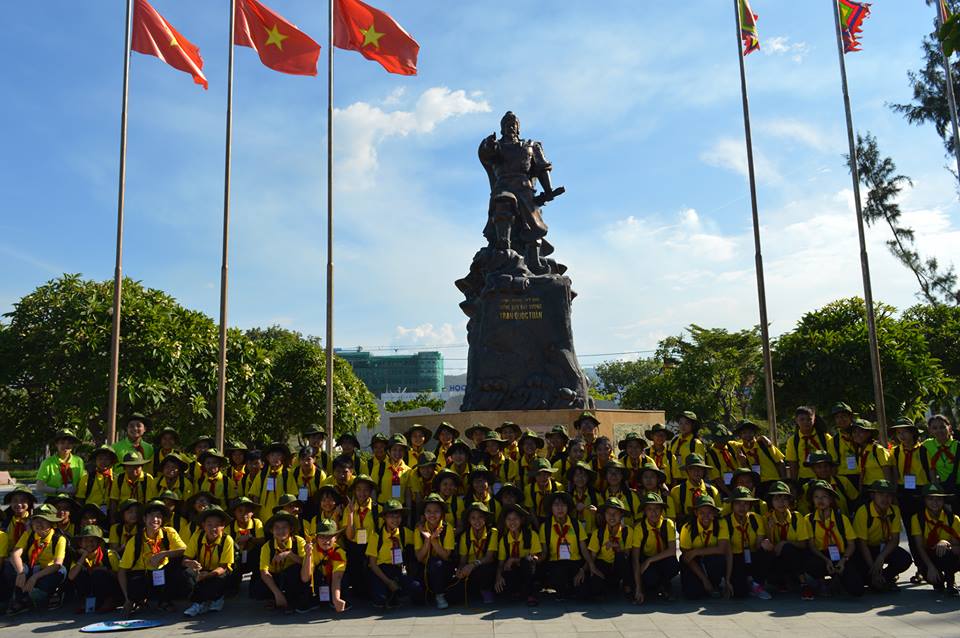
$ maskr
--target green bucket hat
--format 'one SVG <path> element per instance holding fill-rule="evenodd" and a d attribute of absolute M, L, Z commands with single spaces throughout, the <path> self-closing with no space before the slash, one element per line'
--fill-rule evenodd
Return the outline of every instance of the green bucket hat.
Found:
<path fill-rule="evenodd" d="M 421 513 L 425 511 L 427 504 L 435 504 L 442 508 L 444 514 L 446 514 L 449 509 L 449 504 L 444 500 L 442 496 L 434 492 L 424 498 L 421 509 Z"/>
<path fill-rule="evenodd" d="M 298 504 L 302 507 L 305 505 L 305 502 L 299 499 L 297 495 L 289 494 L 284 494 L 279 497 L 276 505 L 273 509 L 273 513 L 276 513 L 282 510 L 289 505 Z"/>
<path fill-rule="evenodd" d="M 551 512 L 553 504 L 558 499 L 563 501 L 568 506 L 568 513 L 575 511 L 575 504 L 572 495 L 567 492 L 554 492 L 546 495 L 543 502 L 544 512 Z"/>
<path fill-rule="evenodd" d="M 229 441 L 225 443 L 224 450 L 224 454 L 230 454 L 235 451 L 242 451 L 246 452 L 248 449 L 247 445 L 242 442 L 238 441 Z"/>
<path fill-rule="evenodd" d="M 59 430 L 54 434 L 53 441 L 55 442 L 62 439 L 67 439 L 72 441 L 75 445 L 81 442 L 78 436 L 74 432 L 72 429 L 64 428 Z"/>
<path fill-rule="evenodd" d="M 473 467 L 468 475 L 468 481 L 472 482 L 475 478 L 484 477 L 491 486 L 495 483 L 497 478 L 495 474 L 484 465 L 480 464 Z"/>
<path fill-rule="evenodd" d="M 899 417 L 894 424 L 888 426 L 888 430 L 905 429 L 912 429 L 919 433 L 921 428 L 912 420 L 906 417 Z"/>
<path fill-rule="evenodd" d="M 143 508 L 142 515 L 144 517 L 152 512 L 156 511 L 160 512 L 164 517 L 167 513 L 167 508 L 166 504 L 161 501 L 157 500 L 152 500 L 145 504 Z"/>
<path fill-rule="evenodd" d="M 296 516 L 284 511 L 279 511 L 271 516 L 271 518 L 264 524 L 265 532 L 270 535 L 272 535 L 274 525 L 278 522 L 284 521 L 290 525 L 292 535 L 298 533 L 300 526 L 300 521 Z"/>
<path fill-rule="evenodd" d="M 879 434 L 879 429 L 877 425 L 865 419 L 856 419 L 853 423 L 853 428 L 858 429 L 865 430 L 869 432 L 875 436 Z"/>
<path fill-rule="evenodd" d="M 3 505 L 9 505 L 14 497 L 19 495 L 25 497 L 30 501 L 32 505 L 35 505 L 37 501 L 36 497 L 30 489 L 22 485 L 18 485 L 10 492 L 4 495 L 3 500 Z"/>
<path fill-rule="evenodd" d="M 65 493 L 56 493 L 58 494 L 49 495 L 45 500 L 45 502 L 55 506 L 61 503 L 67 503 L 72 513 L 73 512 L 79 511 L 81 506 L 79 502 L 70 495 Z"/>
<path fill-rule="evenodd" d="M 316 500 L 318 503 L 322 500 L 324 496 L 329 496 L 334 499 L 335 503 L 339 506 L 344 506 L 347 502 L 346 497 L 339 492 L 336 488 L 331 485 L 325 485 L 320 487 L 316 493 Z"/>
<path fill-rule="evenodd" d="M 506 445 L 506 442 L 500 435 L 497 431 L 489 431 L 486 435 L 482 442 L 484 445 L 489 442 L 496 442 L 501 449 Z"/>
<path fill-rule="evenodd" d="M 533 430 L 527 429 L 520 437 L 518 442 L 521 446 L 525 440 L 534 440 L 536 445 L 536 449 L 543 449 L 545 445 L 545 439 L 534 431 Z"/>
<path fill-rule="evenodd" d="M 200 435 L 190 443 L 188 447 L 191 452 L 201 443 L 206 443 L 212 449 L 215 445 L 215 437 L 208 435 Z"/>
<path fill-rule="evenodd" d="M 378 443 L 382 443 L 388 446 L 389 442 L 389 438 L 386 434 L 379 432 L 375 432 L 372 436 L 370 440 L 370 447 L 373 448 L 374 444 Z"/>
<path fill-rule="evenodd" d="M 142 457 L 140 453 L 133 451 L 125 454 L 122 458 L 120 464 L 126 466 L 143 466 L 151 462 Z"/>
<path fill-rule="evenodd" d="M 502 501 L 502 496 L 507 492 L 514 494 L 518 499 L 518 501 L 522 501 L 524 495 L 522 489 L 516 485 L 509 483 L 503 483 L 495 495 L 495 497 L 498 501 Z"/>
<path fill-rule="evenodd" d="M 198 462 L 202 464 L 209 458 L 213 458 L 217 459 L 221 467 L 229 463 L 229 459 L 214 448 L 210 448 L 199 455 Z"/>
<path fill-rule="evenodd" d="M 713 467 L 707 464 L 701 455 L 694 453 L 686 456 L 683 468 L 685 470 L 691 467 L 700 467 L 709 470 Z"/>
<path fill-rule="evenodd" d="M 254 511 L 260 506 L 255 501 L 245 496 L 241 496 L 232 500 L 229 505 L 230 511 L 235 512 L 240 507 L 247 507 Z"/>
<path fill-rule="evenodd" d="M 449 422 L 443 421 L 438 425 L 436 430 L 433 435 L 434 439 L 439 441 L 439 436 L 441 432 L 445 431 L 450 432 L 453 436 L 455 440 L 460 436 L 460 432 L 451 424 Z"/>
<path fill-rule="evenodd" d="M 644 435 L 648 440 L 653 441 L 656 434 L 663 433 L 668 441 L 676 435 L 662 423 L 656 423 L 647 430 Z"/>
<path fill-rule="evenodd" d="M 502 435 L 505 430 L 510 429 L 515 430 L 518 436 L 522 433 L 522 429 L 515 423 L 511 421 L 504 421 L 500 426 L 495 429 L 495 431 Z"/>
<path fill-rule="evenodd" d="M 754 422 L 748 419 L 741 419 L 735 426 L 733 430 L 733 435 L 739 436 L 742 431 L 746 429 L 752 429 L 758 434 L 761 430 L 760 426 Z"/>
<path fill-rule="evenodd" d="M 642 478 L 643 473 L 649 471 L 654 472 L 658 475 L 659 483 L 666 483 L 667 479 L 666 473 L 659 468 L 654 462 L 648 460 L 639 468 L 639 477 Z"/>
<path fill-rule="evenodd" d="M 143 414 L 139 412 L 134 412 L 125 418 L 123 422 L 125 427 L 130 423 L 136 421 L 142 422 L 147 430 L 152 429 L 152 420 Z"/>
<path fill-rule="evenodd" d="M 731 482 L 735 481 L 740 476 L 748 475 L 752 477 L 753 483 L 755 487 L 760 485 L 761 481 L 761 478 L 759 473 L 753 471 L 752 468 L 746 467 L 737 468 L 732 474 Z"/>
<path fill-rule="evenodd" d="M 326 429 L 318 425 L 311 425 L 302 435 L 302 437 L 307 438 L 318 436 L 325 437 L 327 436 Z"/>
<path fill-rule="evenodd" d="M 107 540 L 104 535 L 103 531 L 98 525 L 86 525 L 81 528 L 78 533 L 73 536 L 72 540 L 75 545 L 79 545 L 80 540 L 84 538 L 96 538 L 100 544 L 104 544 Z"/>
<path fill-rule="evenodd" d="M 388 449 L 394 446 L 400 446 L 405 449 L 405 450 L 409 448 L 408 442 L 406 437 L 402 434 L 397 433 L 389 437 L 388 442 Z"/>
<path fill-rule="evenodd" d="M 123 515 L 128 509 L 135 507 L 139 509 L 141 504 L 135 499 L 126 499 L 119 503 L 117 511 L 119 515 Z"/>
<path fill-rule="evenodd" d="M 353 482 L 350 487 L 351 491 L 355 491 L 357 486 L 364 483 L 369 485 L 375 491 L 378 487 L 377 483 L 368 475 L 364 474 L 360 474 L 355 477 Z"/>
<path fill-rule="evenodd" d="M 832 417 L 842 413 L 848 413 L 852 415 L 855 414 L 851 407 L 847 403 L 843 402 L 837 402 L 832 406 L 830 410 L 830 414 Z"/>
<path fill-rule="evenodd" d="M 458 438 L 453 442 L 451 444 L 447 450 L 446 454 L 448 458 L 456 451 L 458 450 L 462 451 L 465 455 L 470 456 L 470 448 L 468 444 L 463 440 Z"/>
<path fill-rule="evenodd" d="M 623 439 L 618 442 L 618 449 L 625 452 L 628 444 L 632 442 L 638 442 L 641 446 L 642 449 L 646 449 L 648 446 L 647 442 L 643 439 L 639 433 L 635 432 L 629 432 Z"/>
<path fill-rule="evenodd" d="M 666 509 L 666 504 L 660 494 L 655 492 L 647 492 L 640 497 L 640 506 L 644 507 L 648 505 L 656 505 Z"/>
<path fill-rule="evenodd" d="M 417 431 L 422 432 L 427 440 L 428 440 L 433 436 L 433 432 L 427 427 L 421 424 L 414 424 L 407 430 L 405 434 L 408 440 L 412 438 L 412 434 Z"/>
<path fill-rule="evenodd" d="M 110 456 L 111 460 L 108 464 L 112 466 L 117 464 L 118 456 L 111 446 L 103 445 L 96 448 L 90 453 L 89 458 L 90 460 L 95 461 L 96 457 L 101 454 L 105 454 Z"/>
<path fill-rule="evenodd" d="M 611 470 L 614 470 L 619 472 L 623 481 L 629 480 L 629 471 L 623 463 L 615 458 L 606 463 L 602 469 L 604 475 Z"/>
<path fill-rule="evenodd" d="M 710 430 L 710 435 L 715 442 L 723 442 L 730 441 L 734 436 L 732 432 L 728 428 L 721 424 L 717 424 Z"/>
<path fill-rule="evenodd" d="M 720 509 L 716 504 L 713 498 L 709 495 L 704 494 L 698 497 L 695 501 L 693 505 L 694 510 L 700 509 L 702 507 L 709 507 L 717 511 L 720 511 Z"/>
<path fill-rule="evenodd" d="M 528 475 L 532 476 L 540 472 L 548 472 L 552 474 L 558 471 L 550 465 L 549 460 L 541 457 L 536 457 L 530 464 L 528 471 Z"/>
<path fill-rule="evenodd" d="M 158 473 L 168 463 L 174 463 L 183 471 L 188 467 L 188 463 L 178 452 L 172 452 L 165 456 L 159 463 L 157 469 Z"/>
<path fill-rule="evenodd" d="M 760 500 L 755 497 L 750 489 L 745 487 L 737 487 L 732 490 L 730 495 L 727 500 L 731 502 L 739 501 L 746 502 L 755 502 Z"/>
<path fill-rule="evenodd" d="M 343 443 L 348 441 L 353 443 L 355 447 L 359 448 L 360 446 L 359 441 L 355 434 L 347 432 L 342 434 L 337 437 L 336 442 L 337 446 L 342 446 Z"/>
<path fill-rule="evenodd" d="M 482 431 L 485 435 L 493 430 L 482 423 L 475 423 L 465 430 L 464 434 L 467 438 L 472 439 L 475 432 Z"/>
<path fill-rule="evenodd" d="M 558 436 L 564 438 L 564 444 L 570 440 L 570 437 L 565 426 L 561 424 L 556 424 L 545 434 L 545 438 L 548 439 L 552 436 Z"/>
<path fill-rule="evenodd" d="M 171 500 L 177 502 L 181 502 L 182 500 L 178 493 L 174 491 L 170 490 L 165 490 L 156 497 L 156 500 L 162 500 L 160 501 Z"/>
<path fill-rule="evenodd" d="M 574 473 L 579 470 L 584 472 L 587 474 L 589 483 L 594 483 L 596 479 L 596 472 L 589 463 L 581 461 L 571 467 L 566 477 L 568 484 L 572 485 L 572 478 Z"/>
<path fill-rule="evenodd" d="M 436 456 L 433 452 L 425 451 L 419 455 L 415 468 L 431 466 L 437 466 L 439 463 Z"/>
<path fill-rule="evenodd" d="M 480 512 L 484 515 L 488 522 L 493 520 L 493 514 L 487 506 L 486 504 L 479 502 L 473 502 L 465 509 L 464 516 L 466 520 L 470 513 L 475 511 Z"/>
<path fill-rule="evenodd" d="M 580 429 L 580 425 L 582 421 L 586 420 L 591 421 L 595 424 L 599 426 L 600 422 L 594 413 L 590 411 L 584 411 L 574 420 L 573 424 L 575 429 Z"/>
<path fill-rule="evenodd" d="M 923 487 L 920 494 L 924 497 L 939 497 L 948 498 L 952 496 L 938 484 L 932 483 Z"/>
<path fill-rule="evenodd" d="M 839 465 L 827 451 L 817 451 L 808 455 L 808 457 L 803 464 L 806 467 L 811 467 L 816 464 L 821 463 L 827 463 L 834 466 Z"/>
<path fill-rule="evenodd" d="M 772 483 L 766 496 L 770 497 L 779 495 L 782 496 L 788 496 L 792 498 L 794 495 L 788 484 L 783 481 L 777 481 Z"/>
<path fill-rule="evenodd" d="M 231 522 L 232 518 L 227 512 L 217 505 L 210 505 L 201 512 L 200 513 L 197 518 L 198 523 L 202 525 L 206 519 L 212 516 L 217 516 L 221 518 L 221 520 L 225 526 Z"/>
<path fill-rule="evenodd" d="M 630 512 L 622 500 L 616 497 L 611 497 L 606 499 L 604 503 L 598 507 L 597 513 L 600 517 L 604 516 L 605 511 L 609 509 L 615 509 L 620 511 L 623 513 L 628 513 Z"/>
<path fill-rule="evenodd" d="M 866 491 L 873 493 L 880 493 L 895 494 L 897 490 L 896 486 L 888 480 L 882 479 L 873 482 L 866 486 Z"/>
<path fill-rule="evenodd" d="M 828 482 L 821 480 L 815 480 L 809 484 L 808 493 L 811 497 L 815 491 L 820 490 L 830 493 L 834 499 L 839 499 L 839 495 Z"/>
<path fill-rule="evenodd" d="M 44 503 L 36 507 L 30 515 L 30 520 L 37 518 L 48 522 L 52 524 L 59 524 L 61 519 L 55 507 L 51 504 Z"/>
<path fill-rule="evenodd" d="M 168 434 L 172 435 L 177 443 L 179 443 L 181 438 L 179 433 L 174 427 L 167 426 L 158 431 L 153 438 L 153 440 L 156 444 L 164 435 Z"/>
<path fill-rule="evenodd" d="M 698 430 L 701 424 L 701 422 L 698 416 L 695 412 L 687 410 L 680 413 L 678 418 L 682 417 L 687 419 L 694 423 L 694 431 Z"/>
<path fill-rule="evenodd" d="M 461 482 L 461 478 L 459 474 L 448 469 L 444 468 L 433 477 L 432 485 L 434 492 L 439 492 L 440 486 L 444 479 L 451 478 L 459 486 Z"/>
<path fill-rule="evenodd" d="M 279 452 L 283 455 L 284 459 L 289 459 L 291 452 L 289 447 L 286 443 L 280 442 L 273 442 L 267 445 L 263 451 L 263 456 L 265 457 L 273 452 Z"/>
<path fill-rule="evenodd" d="M 381 515 L 384 515 L 392 513 L 404 513 L 408 511 L 399 500 L 393 499 L 389 499 L 381 506 Z"/>
<path fill-rule="evenodd" d="M 330 537 L 335 536 L 343 532 L 343 528 L 338 528 L 335 522 L 329 519 L 322 519 L 317 523 L 315 531 L 315 536 L 326 537 Z"/>

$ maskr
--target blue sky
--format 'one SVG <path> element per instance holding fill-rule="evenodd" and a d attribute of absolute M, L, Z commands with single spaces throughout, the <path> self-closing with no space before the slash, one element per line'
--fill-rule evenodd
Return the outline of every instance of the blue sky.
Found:
<path fill-rule="evenodd" d="M 520 115 L 523 136 L 542 140 L 566 195 L 544 209 L 551 240 L 575 284 L 574 335 L 583 365 L 599 363 L 601 353 L 643 351 L 690 323 L 737 329 L 757 323 L 753 254 L 731 1 L 637 2 L 378 0 L 421 44 L 418 77 L 391 76 L 353 52 L 336 51 L 336 345 L 344 346 L 460 345 L 466 341 L 454 280 L 465 274 L 482 237 L 488 186 L 475 149 L 508 108 Z M 7 201 L 0 222 L 0 310 L 8 311 L 20 296 L 65 271 L 108 280 L 113 270 L 124 1 L 97 0 L 82 7 L 59 0 L 10 5 L 0 49 L 6 87 L 0 109 L 4 138 L 0 187 Z M 841 296 L 862 294 L 850 184 L 841 156 L 846 146 L 830 0 L 754 0 L 763 49 L 748 58 L 772 333 L 789 331 L 801 314 Z M 202 49 L 209 92 L 154 58 L 134 54 L 131 67 L 124 273 L 215 317 L 218 305 L 227 33 L 226 1 L 154 0 L 153 4 L 181 33 Z M 274 324 L 323 335 L 325 240 L 325 78 L 288 77 L 263 68 L 253 51 L 236 51 L 230 324 L 242 327 Z M 934 11 L 920 0 L 876 0 L 864 30 L 862 52 L 847 56 L 856 127 L 870 131 L 915 184 L 901 199 L 922 251 L 950 262 L 960 239 L 960 212 L 941 144 L 931 127 L 911 127 L 886 105 L 910 99 L 906 71 L 921 66 L 920 38 L 930 29 Z M 903 308 L 914 301 L 915 281 L 885 253 L 883 228 L 869 232 L 876 298 Z M 325 1 L 270 0 L 267 4 L 326 45 Z M 465 348 L 448 347 L 447 372 L 463 371 Z"/>

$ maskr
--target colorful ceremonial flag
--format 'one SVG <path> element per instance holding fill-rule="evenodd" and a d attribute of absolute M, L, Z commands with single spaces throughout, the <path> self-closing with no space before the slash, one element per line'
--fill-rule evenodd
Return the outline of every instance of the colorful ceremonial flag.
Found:
<path fill-rule="evenodd" d="M 739 4 L 740 8 L 740 13 L 741 35 L 744 47 L 743 55 L 747 55 L 755 51 L 760 49 L 760 43 L 758 35 L 757 22 L 758 16 L 753 13 L 748 0 L 740 0 Z"/>
<path fill-rule="evenodd" d="M 334 46 L 344 49 L 357 51 L 366 58 L 380 63 L 388 72 L 403 75 L 416 75 L 419 45 L 391 16 L 358 0 L 336 0 L 334 23 Z"/>
<path fill-rule="evenodd" d="M 870 14 L 870 5 L 867 3 L 862 3 L 851 0 L 838 0 L 840 12 L 842 33 L 845 53 L 860 51 L 859 35 L 862 31 L 861 27 L 863 22 Z"/>
<path fill-rule="evenodd" d="M 157 57 L 174 68 L 192 75 L 195 83 L 202 85 L 204 89 L 208 89 L 208 83 L 202 72 L 203 61 L 198 48 L 187 40 L 145 0 L 135 0 L 133 19 L 131 50 Z"/>
<path fill-rule="evenodd" d="M 247 46 L 256 50 L 263 64 L 271 69 L 288 74 L 317 76 L 317 65 L 321 46 L 280 15 L 275 13 L 256 0 L 238 0 L 236 6 L 234 44 L 241 46 Z"/>

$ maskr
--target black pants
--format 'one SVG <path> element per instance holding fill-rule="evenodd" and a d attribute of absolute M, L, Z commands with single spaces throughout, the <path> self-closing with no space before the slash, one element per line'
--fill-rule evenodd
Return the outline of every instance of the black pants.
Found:
<path fill-rule="evenodd" d="M 423 584 L 415 576 L 404 572 L 402 565 L 386 564 L 380 564 L 379 567 L 386 577 L 396 582 L 400 587 L 398 595 L 410 597 L 411 601 L 417 604 L 422 604 L 425 599 Z M 392 596 L 383 581 L 368 569 L 369 587 L 370 594 L 375 604 L 384 604 Z"/>
<path fill-rule="evenodd" d="M 219 577 L 208 577 L 201 581 L 198 581 L 198 572 L 191 570 L 185 570 L 185 576 L 189 593 L 189 600 L 194 603 L 201 603 L 215 601 L 225 596 L 229 583 L 229 572 Z"/>
<path fill-rule="evenodd" d="M 647 569 L 641 576 L 641 584 L 644 594 L 648 596 L 656 595 L 658 593 L 671 587 L 671 583 L 673 579 L 680 571 L 680 564 L 676 557 L 671 556 L 651 563 Z"/>
<path fill-rule="evenodd" d="M 467 602 L 480 600 L 482 591 L 492 592 L 496 575 L 496 562 L 478 565 L 466 580 L 453 580 L 447 592 L 447 596 L 451 602 Z"/>
<path fill-rule="evenodd" d="M 426 565 L 415 560 L 411 564 L 411 576 L 423 584 L 427 594 L 445 594 L 450 587 L 454 586 L 452 580 L 455 565 L 449 560 L 444 560 L 431 556 Z"/>
<path fill-rule="evenodd" d="M 368 565 L 369 560 L 366 554 L 367 543 L 362 545 L 345 540 L 345 548 L 347 556 L 346 576 L 350 585 L 352 595 L 359 598 L 367 598 L 370 594 L 369 584 L 372 576 L 370 572 Z"/>
<path fill-rule="evenodd" d="M 863 595 L 864 591 L 864 580 L 862 572 L 855 557 L 848 562 L 842 574 L 834 575 L 833 579 L 839 582 L 843 589 L 851 596 L 859 597 Z M 827 574 L 826 564 L 820 556 L 811 551 L 809 554 L 808 561 L 805 571 L 813 577 L 817 579 L 823 579 Z"/>
<path fill-rule="evenodd" d="M 323 605 L 327 605 L 331 604 L 333 595 L 332 583 L 327 582 L 325 570 L 322 565 L 318 565 L 314 570 L 312 588 L 308 583 L 307 588 L 307 595 L 315 602 Z M 341 598 L 349 604 L 349 598 L 347 594 L 349 586 L 348 578 L 345 571 L 341 578 L 340 587 Z M 319 601 L 321 587 L 330 587 L 330 599 L 323 601 Z"/>
<path fill-rule="evenodd" d="M 952 552 L 947 553 L 941 557 L 936 556 L 935 548 L 928 548 L 927 552 L 931 561 L 940 573 L 942 577 L 943 582 L 947 584 L 953 584 L 955 581 L 955 575 L 960 569 L 960 558 Z"/>
<path fill-rule="evenodd" d="M 568 598 L 573 597 L 582 597 L 583 585 L 574 585 L 574 580 L 578 571 L 583 565 L 583 560 L 550 560 L 543 563 L 543 581 L 546 588 L 553 589 L 562 597 Z"/>
<path fill-rule="evenodd" d="M 502 573 L 505 583 L 504 594 L 516 598 L 527 598 L 537 595 L 535 562 L 528 560 L 522 559 L 508 570 L 503 570 Z"/>
<path fill-rule="evenodd" d="M 915 542 L 913 535 L 909 533 L 912 520 L 914 516 L 923 512 L 924 508 L 923 501 L 919 489 L 909 490 L 901 486 L 897 490 L 897 502 L 901 510 L 901 515 L 903 526 L 908 533 L 907 537 L 909 550 L 919 571 L 924 571 L 923 564 L 916 549 Z"/>
<path fill-rule="evenodd" d="M 811 559 L 811 551 L 788 543 L 783 546 L 779 555 L 771 555 L 767 576 L 767 580 L 773 584 L 787 586 L 789 579 L 799 579 L 806 571 Z"/>
<path fill-rule="evenodd" d="M 590 573 L 587 583 L 587 594 L 591 597 L 602 597 L 613 591 L 623 592 L 623 585 L 632 591 L 634 582 L 630 557 L 628 552 L 616 552 L 613 564 L 596 558 L 594 562 L 599 571 L 604 575 L 602 579 Z"/>
<path fill-rule="evenodd" d="M 287 567 L 280 572 L 273 575 L 274 582 L 283 594 L 291 608 L 301 607 L 307 596 L 308 585 L 302 582 L 300 575 L 301 567 L 298 563 Z M 273 600 L 274 594 L 265 584 L 259 571 L 251 578 L 249 591 L 250 597 L 256 600 Z"/>
<path fill-rule="evenodd" d="M 248 544 L 249 549 L 247 552 L 246 560 L 243 560 L 243 552 L 239 551 L 235 552 L 235 559 L 233 568 L 227 576 L 226 587 L 226 595 L 231 596 L 236 595 L 239 591 L 243 576 L 248 573 L 253 574 L 251 578 L 256 577 L 259 573 L 259 561 L 262 544 L 253 544 L 252 542 Z"/>
<path fill-rule="evenodd" d="M 681 586 L 684 597 L 688 599 L 695 600 L 707 596 L 707 591 L 702 582 L 685 561 L 681 560 L 680 566 Z M 725 555 L 709 555 L 696 559 L 700 567 L 707 576 L 715 591 L 719 591 L 721 579 L 725 576 L 726 564 Z"/>
<path fill-rule="evenodd" d="M 746 597 L 750 592 L 751 580 L 762 585 L 766 581 L 771 563 L 771 553 L 763 550 L 759 549 L 750 551 L 750 564 L 746 563 L 745 553 L 736 554 L 732 555 L 733 562 L 731 576 L 734 597 Z"/>
<path fill-rule="evenodd" d="M 92 597 L 96 599 L 96 607 L 103 605 L 105 601 L 123 599 L 116 574 L 109 569 L 101 567 L 90 571 L 85 569 L 79 572 L 73 582 L 74 589 L 81 603 Z"/>
<path fill-rule="evenodd" d="M 154 586 L 152 571 L 147 570 L 127 571 L 127 596 L 132 601 L 137 602 L 149 599 L 157 600 L 162 603 L 167 603 L 173 600 L 185 598 L 187 592 L 186 583 L 182 568 L 176 565 L 168 564 L 161 570 L 164 574 L 164 585 Z"/>
<path fill-rule="evenodd" d="M 913 562 L 912 558 L 908 552 L 900 547 L 895 547 L 886 558 L 882 572 L 883 578 L 888 582 L 893 582 L 898 575 L 908 570 Z M 860 552 L 855 553 L 855 561 L 858 568 L 861 572 L 864 582 L 870 584 L 869 574 L 871 565 L 867 564 Z M 874 561 L 880 554 L 880 546 L 869 546 L 868 548 L 872 558 Z"/>

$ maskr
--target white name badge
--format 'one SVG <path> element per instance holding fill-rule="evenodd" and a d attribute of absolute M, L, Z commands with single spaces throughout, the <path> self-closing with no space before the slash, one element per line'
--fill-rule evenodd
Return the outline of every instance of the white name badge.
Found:
<path fill-rule="evenodd" d="M 394 565 L 399 565 L 403 563 L 403 552 L 401 548 L 391 549 L 392 555 L 392 561 Z"/>
<path fill-rule="evenodd" d="M 571 560 L 571 555 L 570 546 L 567 544 L 561 544 L 558 548 L 558 556 L 559 560 Z"/>
<path fill-rule="evenodd" d="M 751 466 L 752 471 L 755 473 L 760 474 L 761 470 L 761 466 L 758 464 L 756 464 Z"/>
<path fill-rule="evenodd" d="M 752 562 L 752 557 L 750 549 L 746 548 L 744 548 L 743 555 L 745 564 L 751 564 Z"/>
<path fill-rule="evenodd" d="M 246 563 L 248 558 L 248 551 L 244 549 L 241 553 L 241 561 L 242 563 Z"/>
<path fill-rule="evenodd" d="M 857 462 L 856 457 L 852 456 L 846 456 L 846 470 L 857 470 Z"/>
<path fill-rule="evenodd" d="M 330 587 L 328 586 L 321 586 L 319 589 L 319 600 L 322 602 L 330 602 L 331 598 Z"/>
<path fill-rule="evenodd" d="M 367 536 L 367 529 L 361 529 L 356 531 L 356 543 L 362 545 L 368 543 Z"/>
<path fill-rule="evenodd" d="M 828 554 L 831 561 L 836 562 L 841 561 L 841 555 L 838 547 L 834 545 L 830 545 L 828 548 Z"/>
<path fill-rule="evenodd" d="M 300 487 L 298 491 L 298 499 L 302 501 L 307 501 L 309 497 L 309 491 L 307 487 Z"/>
<path fill-rule="evenodd" d="M 493 494 L 496 495 L 500 490 L 503 484 L 499 482 L 495 482 L 493 485 Z"/>
<path fill-rule="evenodd" d="M 723 473 L 723 480 L 724 484 L 728 485 L 732 482 L 733 474 L 732 472 L 727 472 Z"/>
<path fill-rule="evenodd" d="M 165 572 L 161 570 L 154 570 L 151 572 L 152 576 L 152 582 L 153 586 L 158 587 L 165 585 Z"/>
<path fill-rule="evenodd" d="M 96 597 L 87 597 L 85 600 L 84 609 L 84 613 L 89 614 L 95 612 L 96 604 Z"/>
<path fill-rule="evenodd" d="M 276 488 L 276 479 L 272 477 L 268 477 L 266 480 L 266 490 L 270 492 L 274 492 Z"/>
<path fill-rule="evenodd" d="M 391 494 L 392 498 L 397 499 L 399 499 L 401 495 L 401 486 L 399 485 L 392 485 L 391 488 Z"/>
<path fill-rule="evenodd" d="M 908 474 L 904 476 L 904 485 L 905 489 L 916 489 L 917 483 L 916 475 Z"/>

